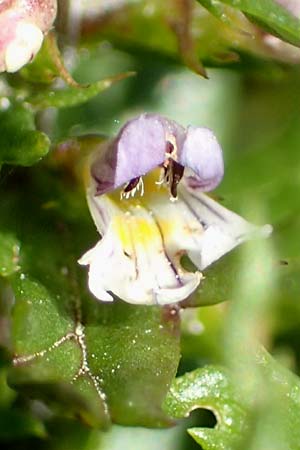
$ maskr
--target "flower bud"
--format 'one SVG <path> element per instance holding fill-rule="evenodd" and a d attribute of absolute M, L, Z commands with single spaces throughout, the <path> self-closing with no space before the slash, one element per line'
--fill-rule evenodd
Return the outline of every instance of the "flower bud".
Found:
<path fill-rule="evenodd" d="M 48 32 L 52 25 L 56 16 L 57 10 L 57 0 L 5 0 L 0 3 L 0 71 L 15 72 L 32 60 L 39 50 L 43 41 L 44 34 Z"/>
<path fill-rule="evenodd" d="M 298 18 L 300 17 L 300 0 L 276 0 L 280 5 L 287 9 L 290 13 Z"/>

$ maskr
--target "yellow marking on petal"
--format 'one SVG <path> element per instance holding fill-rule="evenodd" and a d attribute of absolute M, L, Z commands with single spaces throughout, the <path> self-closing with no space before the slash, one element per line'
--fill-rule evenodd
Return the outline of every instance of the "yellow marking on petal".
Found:
<path fill-rule="evenodd" d="M 132 240 L 130 231 L 130 227 L 128 225 L 128 218 L 123 216 L 117 216 L 113 219 L 112 224 L 114 231 L 119 238 L 121 242 L 121 244 L 124 250 L 131 254 L 134 249 L 132 247 Z"/>
<path fill-rule="evenodd" d="M 123 249 L 129 251 L 130 254 L 133 249 L 133 241 L 137 244 L 141 242 L 144 244 L 150 244 L 153 240 L 157 239 L 158 233 L 157 227 L 150 221 L 142 217 L 130 216 L 123 216 L 118 216 L 113 219 L 113 227 L 115 232 L 119 238 L 121 242 Z"/>
<path fill-rule="evenodd" d="M 108 194 L 106 194 L 119 210 L 121 214 L 113 218 L 113 225 L 116 235 L 119 237 L 123 250 L 130 255 L 136 253 L 136 248 L 141 246 L 146 250 L 152 252 L 155 246 L 163 248 L 162 239 L 166 243 L 169 239 L 173 240 L 177 236 L 185 234 L 189 234 L 189 230 L 185 230 L 181 217 L 177 217 L 172 214 L 170 218 L 166 217 L 151 217 L 151 203 L 157 200 L 164 202 L 170 202 L 169 188 L 163 185 L 158 186 L 156 182 L 159 180 L 161 169 L 159 168 L 152 171 L 143 177 L 144 185 L 144 195 L 142 196 L 137 192 L 134 197 L 120 199 L 120 195 L 122 189 L 116 190 Z M 145 211 L 150 217 L 145 217 Z M 159 223 L 154 223 L 158 219 Z"/>
<path fill-rule="evenodd" d="M 165 237 L 165 233 L 171 234 L 174 229 L 174 223 L 171 221 L 159 221 L 159 228 L 153 220 L 143 217 L 129 214 L 127 215 L 119 215 L 114 218 L 112 224 L 114 231 L 119 238 L 123 249 L 129 256 L 133 256 L 135 254 L 138 247 L 142 247 L 147 251 L 155 251 L 159 246 L 163 251 L 163 245 L 161 232 Z"/>

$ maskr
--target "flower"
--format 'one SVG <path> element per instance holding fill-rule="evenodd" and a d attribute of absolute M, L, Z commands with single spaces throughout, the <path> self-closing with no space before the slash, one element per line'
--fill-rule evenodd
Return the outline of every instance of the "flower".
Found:
<path fill-rule="evenodd" d="M 271 59 L 275 57 L 285 62 L 296 64 L 298 64 L 300 60 L 300 51 L 299 47 L 291 44 L 271 34 L 267 33 L 262 33 L 262 38 L 264 43 L 269 51 Z M 290 13 L 293 18 L 300 19 L 300 0 L 276 0 L 276 2 L 286 10 L 286 12 Z M 280 20 L 282 16 L 278 14 Z"/>
<path fill-rule="evenodd" d="M 5 0 L 0 2 L 0 71 L 15 72 L 32 60 L 39 50 L 42 44 L 44 35 L 51 27 L 56 16 L 57 8 L 57 0 Z"/>
<path fill-rule="evenodd" d="M 258 228 L 219 204 L 203 192 L 214 189 L 222 179 L 224 170 L 222 151 L 212 131 L 202 127 L 189 127 L 185 129 L 175 122 L 155 114 L 143 114 L 125 124 L 115 139 L 103 145 L 93 154 L 90 162 L 87 189 L 87 197 L 89 208 L 102 239 L 78 261 L 81 265 L 89 265 L 89 290 L 101 301 L 113 301 L 112 293 L 129 303 L 142 304 L 169 304 L 186 299 L 198 286 L 202 277 L 201 271 L 189 272 L 181 268 L 180 259 L 186 253 L 198 269 L 202 270 L 239 244 L 256 235 L 267 236 L 270 232 L 270 226 Z"/>

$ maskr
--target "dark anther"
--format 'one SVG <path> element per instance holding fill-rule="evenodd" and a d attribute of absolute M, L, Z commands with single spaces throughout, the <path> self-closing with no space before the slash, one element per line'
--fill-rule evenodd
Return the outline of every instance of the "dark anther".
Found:
<path fill-rule="evenodd" d="M 170 159 L 169 175 L 170 191 L 173 198 L 177 198 L 177 187 L 184 174 L 184 168 L 183 166 L 172 159 Z"/>
<path fill-rule="evenodd" d="M 140 178 L 141 177 L 136 177 L 129 181 L 130 182 L 126 185 L 124 189 L 124 193 L 128 193 L 129 192 L 137 186 L 139 182 Z"/>
<path fill-rule="evenodd" d="M 174 146 L 171 142 L 167 141 L 166 144 L 166 153 L 171 154 L 172 154 L 174 150 Z"/>

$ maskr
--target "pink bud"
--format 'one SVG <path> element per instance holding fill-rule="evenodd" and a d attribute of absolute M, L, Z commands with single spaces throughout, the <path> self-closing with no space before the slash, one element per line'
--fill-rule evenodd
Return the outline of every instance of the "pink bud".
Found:
<path fill-rule="evenodd" d="M 300 0 L 276 0 L 277 2 L 278 3 L 285 8 L 292 14 L 298 18 L 299 18 L 300 14 Z"/>
<path fill-rule="evenodd" d="M 43 41 L 44 34 L 48 32 L 52 25 L 56 16 L 57 10 L 57 0 L 5 0 L 0 3 L 0 71 L 15 72 L 32 60 L 39 50 Z"/>

